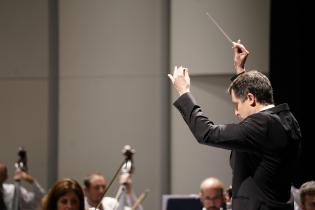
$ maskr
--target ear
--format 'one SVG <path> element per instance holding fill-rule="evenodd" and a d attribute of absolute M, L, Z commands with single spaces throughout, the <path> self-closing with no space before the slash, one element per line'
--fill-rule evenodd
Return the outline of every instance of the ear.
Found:
<path fill-rule="evenodd" d="M 247 95 L 247 99 L 249 103 L 250 106 L 255 107 L 256 105 L 256 98 L 252 93 L 248 93 Z"/>

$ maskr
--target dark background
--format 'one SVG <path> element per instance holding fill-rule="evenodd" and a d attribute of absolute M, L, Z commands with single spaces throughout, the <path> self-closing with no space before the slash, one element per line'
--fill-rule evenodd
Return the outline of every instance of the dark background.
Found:
<path fill-rule="evenodd" d="M 314 77 L 315 64 L 314 49 L 315 51 L 314 33 L 315 27 L 314 20 L 315 8 L 313 11 L 311 6 L 302 1 L 291 1 L 287 2 L 275 1 L 271 1 L 270 58 L 270 77 L 274 90 L 275 103 L 278 104 L 285 102 L 289 104 L 291 110 L 299 122 L 303 137 L 301 147 L 302 151 L 300 160 L 296 170 L 292 172 L 296 175 L 295 185 L 298 187 L 304 182 L 310 180 L 315 180 L 314 165 L 315 150 L 314 149 L 314 139 L 312 130 L 315 130 L 314 122 L 315 100 L 313 91 L 315 82 Z"/>

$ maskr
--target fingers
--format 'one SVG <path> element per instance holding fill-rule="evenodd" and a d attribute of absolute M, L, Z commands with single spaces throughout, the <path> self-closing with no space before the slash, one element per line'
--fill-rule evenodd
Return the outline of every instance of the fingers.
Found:
<path fill-rule="evenodd" d="M 236 54 L 238 53 L 240 49 L 238 45 L 236 44 L 238 43 L 233 42 L 233 47 L 232 47 L 234 51 L 235 55 Z"/>
<path fill-rule="evenodd" d="M 242 52 L 241 43 L 240 45 L 240 40 L 236 41 L 238 42 L 232 42 L 233 46 L 232 47 L 233 50 L 235 55 Z"/>
<path fill-rule="evenodd" d="M 237 45 L 238 43 L 240 45 L 241 44 L 241 40 L 239 39 L 238 38 L 237 42 L 232 42 L 233 46 Z"/>
<path fill-rule="evenodd" d="M 181 95 L 185 93 L 189 92 L 190 82 L 189 74 L 188 73 L 188 69 L 182 66 L 176 67 L 178 66 L 175 66 L 173 74 L 168 74 L 168 76 L 172 82 L 173 85 L 177 92 Z"/>
<path fill-rule="evenodd" d="M 170 74 L 168 74 L 168 76 L 172 83 L 174 83 L 174 81 L 175 81 L 173 76 Z"/>
<path fill-rule="evenodd" d="M 176 65 L 174 68 L 173 75 L 173 77 L 176 77 L 177 75 L 177 69 L 178 69 Z"/>
<path fill-rule="evenodd" d="M 172 83 L 174 84 L 175 80 L 175 78 L 177 75 L 177 66 L 175 66 L 173 72 L 173 76 L 172 74 L 168 74 L 168 76 Z"/>
<path fill-rule="evenodd" d="M 177 76 L 180 75 L 181 76 L 185 76 L 185 72 L 189 71 L 188 70 L 188 69 L 182 66 L 181 65 L 178 69 L 177 67 Z"/>
<path fill-rule="evenodd" d="M 184 76 L 188 75 L 188 69 L 182 66 L 177 67 L 177 66 L 174 67 L 173 76 L 172 74 L 168 74 L 169 79 L 174 83 L 175 79 L 179 76 Z"/>
<path fill-rule="evenodd" d="M 248 56 L 249 52 L 245 47 L 242 43 L 241 45 L 241 41 L 239 38 L 237 42 L 232 42 L 233 46 L 231 47 L 233 48 L 235 53 L 246 53 Z"/>
<path fill-rule="evenodd" d="M 183 72 L 186 80 L 190 79 L 189 78 L 188 68 L 187 70 L 187 68 L 184 68 L 184 72 Z"/>

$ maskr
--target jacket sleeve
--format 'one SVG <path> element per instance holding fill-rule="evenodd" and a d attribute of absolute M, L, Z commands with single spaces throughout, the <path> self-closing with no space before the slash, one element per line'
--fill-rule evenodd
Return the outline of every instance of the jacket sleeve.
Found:
<path fill-rule="evenodd" d="M 191 93 L 186 93 L 181 96 L 174 102 L 174 106 L 178 109 L 186 123 L 195 137 L 197 141 L 201 144 L 218 147 L 225 149 L 234 149 L 243 151 L 247 151 L 251 152 L 260 151 L 263 145 L 266 135 L 268 128 L 268 116 L 264 114 L 260 113 L 253 114 L 237 124 L 231 124 L 217 125 L 213 122 L 206 116 L 204 114 L 201 109 L 197 104 L 194 98 Z"/>

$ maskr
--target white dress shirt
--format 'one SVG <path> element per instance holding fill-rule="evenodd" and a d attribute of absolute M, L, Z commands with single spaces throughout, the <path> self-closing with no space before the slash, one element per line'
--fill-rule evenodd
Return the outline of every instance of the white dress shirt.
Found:
<path fill-rule="evenodd" d="M 7 210 L 16 210 L 14 209 L 13 208 L 14 204 L 14 200 L 16 188 L 17 185 L 19 189 L 19 209 L 21 210 L 25 210 L 36 209 L 45 193 L 45 192 L 42 187 L 41 187 L 37 181 L 34 181 L 31 185 L 32 190 L 28 190 L 24 187 L 19 185 L 4 183 L 2 186 L 4 202 L 7 208 Z"/>

